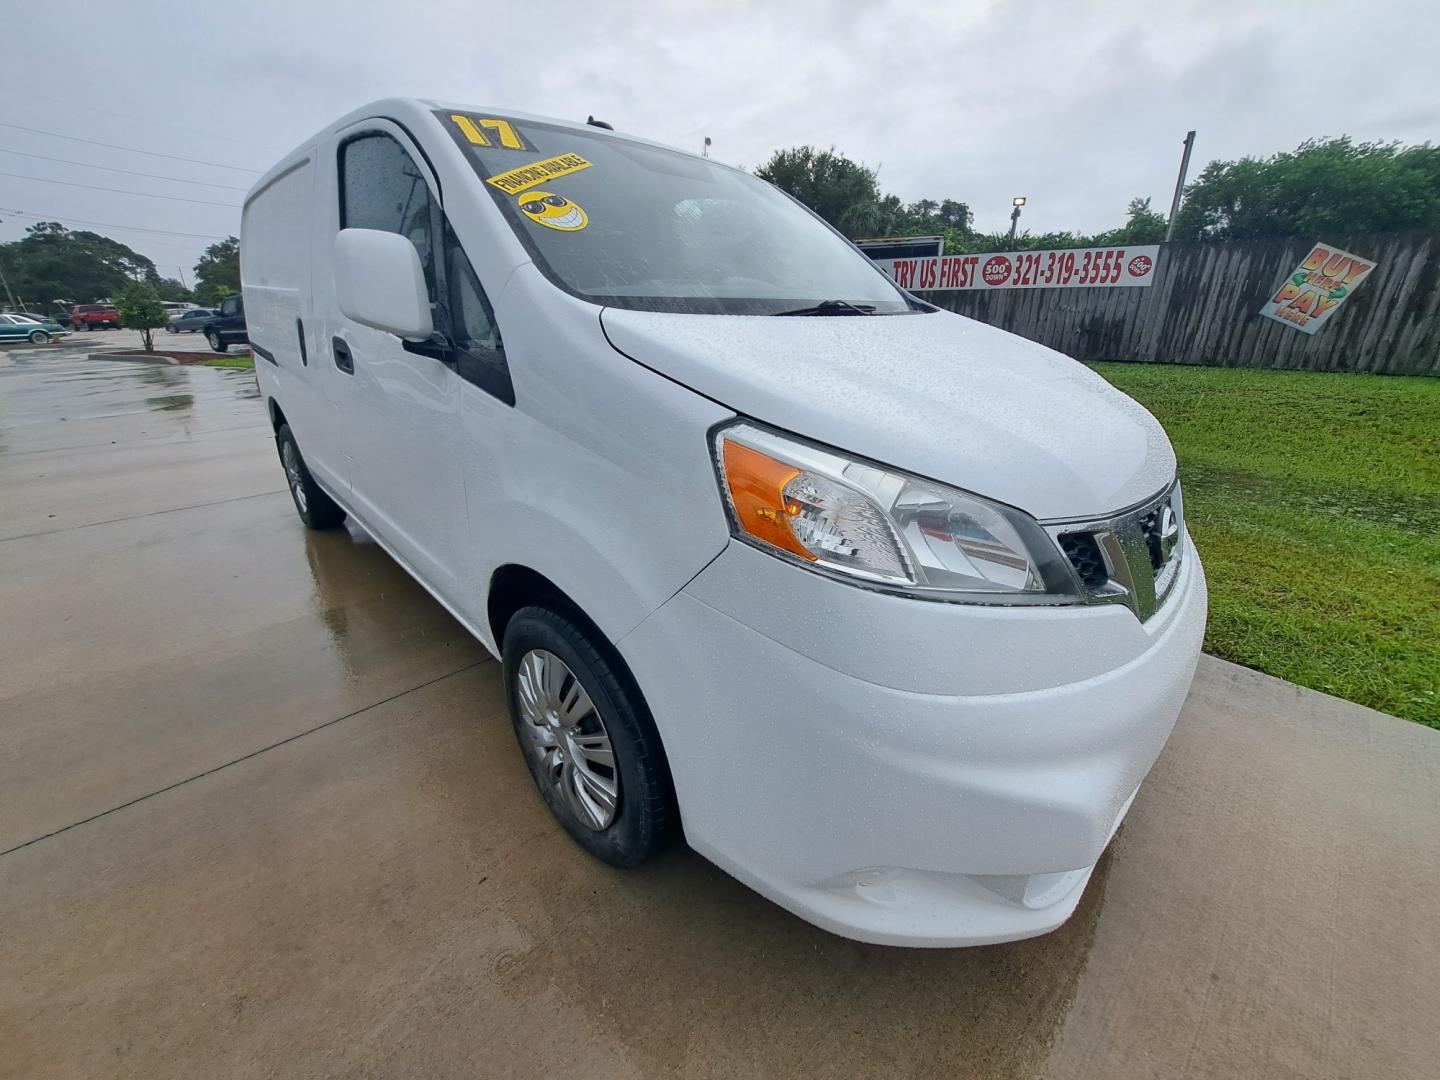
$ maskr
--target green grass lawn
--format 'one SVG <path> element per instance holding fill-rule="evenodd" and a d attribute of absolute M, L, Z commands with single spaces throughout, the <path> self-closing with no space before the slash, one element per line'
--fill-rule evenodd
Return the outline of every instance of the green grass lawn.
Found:
<path fill-rule="evenodd" d="M 202 361 L 202 366 L 221 368 L 243 369 L 254 370 L 254 360 L 253 355 L 237 356 L 220 356 Z"/>
<path fill-rule="evenodd" d="M 1189 528 L 1207 568 L 1211 597 L 1206 649 L 1217 656 L 1428 725 L 1440 728 L 1440 379 L 1095 362 L 1092 368 L 1151 410 L 1163 422 L 1177 451 Z"/>

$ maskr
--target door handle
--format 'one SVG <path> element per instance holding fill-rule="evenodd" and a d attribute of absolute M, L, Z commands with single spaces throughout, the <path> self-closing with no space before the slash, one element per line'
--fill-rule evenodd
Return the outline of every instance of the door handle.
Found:
<path fill-rule="evenodd" d="M 332 344 L 335 366 L 340 370 L 348 374 L 354 374 L 353 358 L 348 344 L 339 337 L 332 337 Z"/>

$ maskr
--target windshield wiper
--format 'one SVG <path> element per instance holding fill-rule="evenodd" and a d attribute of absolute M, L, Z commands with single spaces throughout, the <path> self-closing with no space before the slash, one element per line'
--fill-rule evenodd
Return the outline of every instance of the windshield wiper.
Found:
<path fill-rule="evenodd" d="M 813 306 L 773 313 L 779 316 L 872 315 L 876 310 L 874 305 L 856 304 L 842 300 L 825 300 Z"/>

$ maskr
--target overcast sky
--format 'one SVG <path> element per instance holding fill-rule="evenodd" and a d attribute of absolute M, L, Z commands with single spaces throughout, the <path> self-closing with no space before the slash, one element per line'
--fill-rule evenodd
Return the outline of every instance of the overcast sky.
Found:
<path fill-rule="evenodd" d="M 242 169 L 190 164 L 0 126 L 0 174 L 0 189 L 0 241 L 14 238 L 39 217 L 113 235 L 151 257 L 166 276 L 187 275 L 210 238 L 237 232 L 243 189 L 282 154 L 324 124 L 368 100 L 395 94 L 431 97 L 581 120 L 591 113 L 626 131 L 695 151 L 709 134 L 716 158 L 752 168 L 778 148 L 808 143 L 837 149 L 880 170 L 882 186 L 906 199 L 955 197 L 969 203 L 982 230 L 1005 228 L 1012 195 L 1027 195 L 1023 227 L 1091 231 L 1121 223 L 1128 199 L 1143 194 L 1167 210 L 1185 130 L 1197 128 L 1196 163 L 1292 148 L 1304 138 L 1329 134 L 1416 142 L 1440 138 L 1440 4 L 1389 0 L 1068 2 L 712 2 L 475 3 L 456 0 L 102 4 L 52 0 L 11 31 L 0 74 L 0 122 Z M 219 206 L 64 186 L 58 181 L 225 204 Z M 50 161 L 24 154 L 160 175 L 160 179 Z"/>

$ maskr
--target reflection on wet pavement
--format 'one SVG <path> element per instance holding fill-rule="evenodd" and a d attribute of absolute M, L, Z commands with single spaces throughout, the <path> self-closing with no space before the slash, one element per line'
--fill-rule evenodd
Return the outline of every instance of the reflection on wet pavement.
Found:
<path fill-rule="evenodd" d="M 974 950 L 919 952 L 845 942 L 789 916 L 680 846 L 639 872 L 619 873 L 582 855 L 546 816 L 515 749 L 492 660 L 375 544 L 354 528 L 310 534 L 295 520 L 251 373 L 50 356 L 32 361 L 0 356 L 0 924 L 5 930 L 0 1000 L 0 1075 L 810 1076 L 1063 1077 L 1430 1077 L 1440 1051 L 1431 1002 L 1440 964 L 1439 740 L 1436 733 L 1207 659 L 1177 731 L 1070 922 L 1046 938 Z"/>

